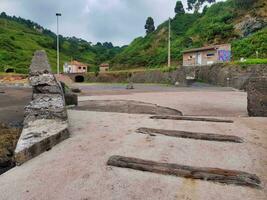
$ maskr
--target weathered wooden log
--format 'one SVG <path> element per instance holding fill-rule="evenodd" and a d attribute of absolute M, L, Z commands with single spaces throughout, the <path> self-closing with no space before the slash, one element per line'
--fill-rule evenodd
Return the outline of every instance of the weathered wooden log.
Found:
<path fill-rule="evenodd" d="M 198 121 L 211 122 L 228 123 L 234 123 L 234 121 L 230 120 L 219 119 L 215 118 L 207 118 L 191 117 L 180 116 L 168 115 L 164 116 L 158 115 L 160 116 L 153 116 L 149 118 L 154 119 L 162 119 L 177 120 L 194 121 Z"/>
<path fill-rule="evenodd" d="M 147 134 L 153 136 L 157 136 L 153 134 L 159 134 L 167 136 L 182 138 L 187 138 L 199 140 L 205 140 L 212 141 L 227 142 L 242 143 L 244 142 L 242 138 L 236 136 L 230 135 L 224 135 L 208 133 L 186 132 L 188 131 L 171 130 L 155 129 L 149 128 L 140 128 L 136 130 L 136 132 L 144 134 Z"/>
<path fill-rule="evenodd" d="M 107 165 L 124 168 L 128 168 L 136 170 L 145 171 L 161 174 L 168 175 L 172 175 L 180 177 L 210 181 L 217 182 L 225 184 L 233 184 L 242 186 L 246 186 L 256 188 L 260 188 L 261 181 L 257 175 L 252 174 L 241 171 L 233 170 L 228 170 L 216 168 L 212 168 L 196 167 L 181 165 L 170 163 L 162 163 L 146 160 L 139 159 L 135 158 L 118 156 L 113 156 L 108 159 Z"/>

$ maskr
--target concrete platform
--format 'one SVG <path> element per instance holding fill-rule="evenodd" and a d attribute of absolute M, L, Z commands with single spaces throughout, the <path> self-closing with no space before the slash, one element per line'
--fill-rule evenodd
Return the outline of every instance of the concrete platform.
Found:
<path fill-rule="evenodd" d="M 71 138 L 64 141 L 50 151 L 44 153 L 21 166 L 15 168 L 0 177 L 0 200 L 18 200 L 39 199 L 43 200 L 92 199 L 106 200 L 113 199 L 145 199 L 149 200 L 160 199 L 187 199 L 210 200 L 218 199 L 223 200 L 265 200 L 267 196 L 267 153 L 266 119 L 260 118 L 249 119 L 245 118 L 230 118 L 236 121 L 233 125 L 219 123 L 187 122 L 162 121 L 148 119 L 147 115 L 137 115 L 89 112 L 83 111 L 69 111 Z M 111 155 L 118 155 L 135 157 L 163 162 L 170 162 L 196 166 L 215 167 L 237 170 L 241 170 L 256 174 L 261 178 L 263 190 L 229 185 L 216 184 L 211 182 L 193 180 L 125 169 L 106 167 L 106 162 Z M 169 138 L 163 136 L 151 137 L 135 133 L 135 129 L 141 126 L 160 128 L 170 128 L 179 130 L 204 131 L 227 134 L 237 135 L 245 139 L 245 144 L 237 144 Z"/>
<path fill-rule="evenodd" d="M 267 118 L 246 118 L 246 94 L 241 92 L 227 91 L 214 91 L 210 92 L 196 91 L 181 91 L 166 93 L 143 93 L 115 96 L 82 97 L 83 100 L 92 99 L 136 99 L 182 110 L 186 114 L 193 114 L 207 117 L 216 115 L 217 118 L 234 120 L 234 124 L 183 121 L 161 120 L 149 119 L 150 115 L 103 112 L 80 111 L 68 110 L 71 137 L 48 151 L 18 167 L 12 169 L 0 177 L 0 200 L 7 200 L 86 200 L 90 199 L 97 200 L 110 200 L 119 199 L 130 200 L 134 199 L 161 200 L 267 200 Z M 218 167 L 231 170 L 239 170 L 258 175 L 262 182 L 261 185 L 262 189 L 254 189 L 247 187 L 220 184 L 206 181 L 195 180 L 138 171 L 107 166 L 106 163 L 111 155 L 119 155 L 192 166 L 207 167 Z M 141 127 L 198 132 L 206 132 L 218 134 L 235 135 L 245 139 L 243 144 L 194 140 L 161 136 L 153 137 L 134 132 Z"/>

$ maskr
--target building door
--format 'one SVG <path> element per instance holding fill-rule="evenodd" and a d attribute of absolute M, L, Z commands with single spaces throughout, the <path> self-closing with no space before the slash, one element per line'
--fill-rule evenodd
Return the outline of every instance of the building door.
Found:
<path fill-rule="evenodd" d="M 201 53 L 197 53 L 197 65 L 202 65 L 202 60 Z"/>

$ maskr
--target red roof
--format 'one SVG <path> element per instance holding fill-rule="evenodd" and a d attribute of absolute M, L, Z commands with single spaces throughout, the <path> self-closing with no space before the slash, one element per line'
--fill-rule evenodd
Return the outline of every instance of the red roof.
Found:
<path fill-rule="evenodd" d="M 194 52 L 208 50 L 212 50 L 216 49 L 216 46 L 206 46 L 208 47 L 203 47 L 199 48 L 191 49 L 183 51 L 182 53 L 185 53 Z"/>

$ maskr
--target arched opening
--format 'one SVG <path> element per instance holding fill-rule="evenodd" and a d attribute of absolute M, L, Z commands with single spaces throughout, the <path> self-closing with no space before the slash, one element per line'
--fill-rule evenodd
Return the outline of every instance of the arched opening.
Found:
<path fill-rule="evenodd" d="M 80 75 L 75 77 L 75 82 L 81 83 L 84 82 L 84 77 Z"/>
<path fill-rule="evenodd" d="M 15 73 L 15 70 L 12 68 L 8 68 L 4 71 L 7 73 Z"/>

